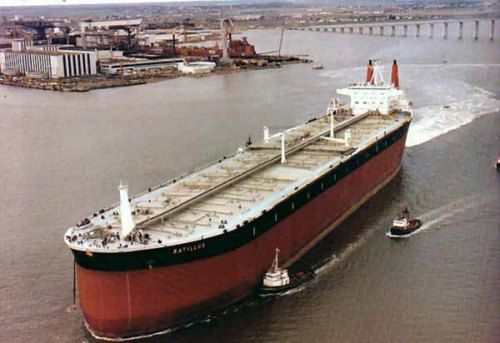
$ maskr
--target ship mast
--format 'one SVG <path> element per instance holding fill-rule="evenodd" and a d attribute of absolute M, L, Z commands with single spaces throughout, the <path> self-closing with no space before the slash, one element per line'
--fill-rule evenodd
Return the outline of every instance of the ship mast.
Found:
<path fill-rule="evenodd" d="M 121 182 L 119 186 L 120 196 L 120 208 L 121 230 L 122 238 L 124 238 L 134 230 L 135 226 L 132 218 L 131 209 L 130 203 L 128 195 L 128 186 L 122 182 Z"/>
<path fill-rule="evenodd" d="M 271 268 L 277 270 L 279 269 L 278 260 L 279 250 L 280 252 L 279 248 L 276 248 L 276 252 L 274 261 L 273 262 L 271 267 L 273 267 Z"/>
<path fill-rule="evenodd" d="M 368 68 L 372 67 L 373 71 L 368 73 L 371 74 L 371 78 L 368 83 L 374 84 L 375 85 L 384 84 L 384 81 L 382 73 L 380 69 L 380 61 L 378 60 L 373 60 L 373 65 L 373 66 L 370 64 Z M 370 59 L 370 63 L 371 63 L 372 61 Z"/>

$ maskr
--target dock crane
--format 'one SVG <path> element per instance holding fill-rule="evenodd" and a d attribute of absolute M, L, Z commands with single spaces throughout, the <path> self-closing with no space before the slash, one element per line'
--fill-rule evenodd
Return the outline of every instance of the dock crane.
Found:
<path fill-rule="evenodd" d="M 18 20 L 14 22 L 14 26 L 20 26 L 31 29 L 35 31 L 35 40 L 46 40 L 47 38 L 46 33 L 46 29 L 59 27 L 66 28 L 67 31 L 69 31 L 69 27 L 59 25 L 59 24 L 50 21 L 34 20 L 26 21 L 28 20 Z"/>

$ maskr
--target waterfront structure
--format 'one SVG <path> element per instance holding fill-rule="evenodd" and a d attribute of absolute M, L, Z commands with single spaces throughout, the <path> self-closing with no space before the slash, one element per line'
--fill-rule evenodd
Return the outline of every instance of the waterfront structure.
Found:
<path fill-rule="evenodd" d="M 131 36 L 139 34 L 142 19 L 125 19 L 123 20 L 95 21 L 85 21 L 80 23 L 80 36 L 77 40 L 77 45 L 82 47 L 85 49 L 89 47 L 103 47 L 103 38 L 106 38 L 105 47 L 110 45 L 109 39 L 114 40 L 115 36 L 123 31 L 127 46 L 130 50 L 132 43 Z M 108 31 L 116 31 L 110 35 Z"/>
<path fill-rule="evenodd" d="M 212 72 L 215 68 L 216 64 L 213 62 L 191 62 L 189 63 L 179 63 L 178 66 L 179 71 L 180 71 L 186 74 L 206 74 Z"/>
<path fill-rule="evenodd" d="M 108 74 L 130 73 L 136 71 L 142 71 L 154 69 L 176 69 L 179 63 L 183 63 L 185 62 L 184 58 L 176 58 L 156 59 L 152 60 L 144 59 L 123 58 L 121 59 L 114 59 L 106 61 L 105 60 L 101 61 L 101 72 Z"/>
<path fill-rule="evenodd" d="M 13 39 L 11 42 L 11 46 L 13 51 L 22 51 L 29 47 L 29 46 L 33 45 L 33 41 L 32 40 L 20 39 Z"/>
<path fill-rule="evenodd" d="M 64 240 L 74 255 L 80 305 L 88 328 L 95 337 L 122 338 L 151 334 L 187 321 L 238 301 L 252 293 L 257 289 L 278 246 L 283 269 L 289 267 L 398 174 L 405 147 L 405 142 L 412 116 L 411 103 L 399 88 L 398 71 L 394 62 L 391 83 L 384 83 L 378 66 L 370 64 L 365 82 L 337 91 L 351 97 L 351 106 L 346 106 L 333 99 L 325 114 L 309 120 L 302 125 L 272 134 L 264 127 L 264 141 L 249 143 L 234 154 L 148 190 L 130 199 L 126 185 L 120 184 L 120 203 L 98 211 L 66 231 Z"/>
<path fill-rule="evenodd" d="M 97 74 L 96 61 L 96 57 L 94 52 L 80 51 L 32 51 L 26 50 L 24 51 L 6 51 L 0 52 L 0 71 L 4 72 L 9 69 L 18 71 L 22 73 L 37 73 L 44 77 L 49 77 L 53 78 L 92 75 Z"/>
<path fill-rule="evenodd" d="M 0 51 L 0 72 L 13 71 L 20 73 L 37 76 L 54 78 L 93 75 L 97 74 L 97 55 L 95 51 L 75 50 L 69 50 L 75 46 L 67 45 L 31 45 L 29 41 L 19 40 L 12 41 L 12 49 Z"/>
<path fill-rule="evenodd" d="M 75 46 L 68 44 L 46 44 L 42 45 L 30 45 L 21 50 L 16 50 L 19 51 L 25 50 L 30 51 L 58 51 L 66 49 L 66 50 L 70 50 L 75 48 Z M 14 49 L 13 47 L 13 51 L 17 51 Z"/>

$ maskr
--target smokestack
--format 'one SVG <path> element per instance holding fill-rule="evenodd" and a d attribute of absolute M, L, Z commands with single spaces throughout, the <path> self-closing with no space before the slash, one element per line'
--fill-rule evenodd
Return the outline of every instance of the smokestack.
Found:
<path fill-rule="evenodd" d="M 229 64 L 232 62 L 231 61 L 228 50 L 228 36 L 227 23 L 227 19 L 223 19 L 220 21 L 221 29 L 221 36 L 222 56 L 219 62 L 222 64 Z"/>
<path fill-rule="evenodd" d="M 399 82 L 398 67 L 397 62 L 395 59 L 392 66 L 391 80 L 391 84 L 395 87 L 399 89 Z"/>
<path fill-rule="evenodd" d="M 366 83 L 373 83 L 372 78 L 373 80 L 373 76 L 374 70 L 372 64 L 372 60 L 369 60 L 368 66 L 367 68 Z"/>

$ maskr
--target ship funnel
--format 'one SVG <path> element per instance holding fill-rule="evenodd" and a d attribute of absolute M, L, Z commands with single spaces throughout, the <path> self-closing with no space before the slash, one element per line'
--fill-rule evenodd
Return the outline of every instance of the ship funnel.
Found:
<path fill-rule="evenodd" d="M 134 230 L 135 225 L 132 218 L 131 209 L 130 203 L 128 195 L 128 186 L 122 182 L 121 182 L 119 186 L 120 198 L 120 209 L 121 231 L 121 235 L 123 239 Z"/>
<path fill-rule="evenodd" d="M 397 62 L 395 59 L 392 66 L 391 80 L 391 84 L 395 87 L 399 89 L 399 82 L 398 67 Z"/>
<path fill-rule="evenodd" d="M 367 69 L 366 79 L 366 83 L 373 83 L 374 73 L 374 69 L 372 64 L 372 60 L 369 60 L 368 66 Z"/>

